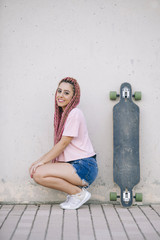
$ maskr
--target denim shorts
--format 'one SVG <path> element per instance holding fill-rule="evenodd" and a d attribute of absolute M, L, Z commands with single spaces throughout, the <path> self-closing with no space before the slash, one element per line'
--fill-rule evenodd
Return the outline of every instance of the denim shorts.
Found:
<path fill-rule="evenodd" d="M 94 156 L 82 159 L 80 159 L 68 162 L 69 163 L 73 166 L 75 170 L 78 175 L 82 180 L 83 182 L 87 184 L 87 186 L 91 185 L 93 183 L 97 176 L 98 172 L 98 167 L 96 159 L 96 155 Z"/>

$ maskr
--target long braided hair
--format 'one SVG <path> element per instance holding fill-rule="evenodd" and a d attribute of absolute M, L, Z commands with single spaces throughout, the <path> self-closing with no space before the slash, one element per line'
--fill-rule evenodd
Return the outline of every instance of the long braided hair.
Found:
<path fill-rule="evenodd" d="M 61 138 L 63 133 L 64 127 L 65 122 L 71 110 L 77 106 L 79 104 L 80 100 L 80 88 L 78 83 L 75 78 L 66 77 L 60 81 L 58 87 L 62 82 L 69 83 L 73 86 L 73 96 L 71 100 L 65 108 L 63 112 L 62 108 L 57 105 L 56 97 L 57 93 L 57 91 L 56 90 L 55 99 L 55 106 L 54 123 L 54 144 L 56 144 Z"/>

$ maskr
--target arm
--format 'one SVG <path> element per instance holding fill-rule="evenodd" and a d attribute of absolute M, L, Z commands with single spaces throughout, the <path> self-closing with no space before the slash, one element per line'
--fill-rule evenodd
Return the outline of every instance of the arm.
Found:
<path fill-rule="evenodd" d="M 69 144 L 72 141 L 73 137 L 63 136 L 62 136 L 61 140 L 47 153 L 41 157 L 41 158 L 32 164 L 29 170 L 31 177 L 32 177 L 35 172 L 37 168 L 38 167 L 49 162 L 59 156 Z"/>

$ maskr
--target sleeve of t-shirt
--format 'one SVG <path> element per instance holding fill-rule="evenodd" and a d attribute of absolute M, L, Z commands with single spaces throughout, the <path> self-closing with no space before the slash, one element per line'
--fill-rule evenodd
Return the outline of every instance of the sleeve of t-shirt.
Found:
<path fill-rule="evenodd" d="M 63 134 L 61 135 L 65 136 L 76 137 L 78 136 L 78 134 L 80 123 L 80 118 L 79 113 L 77 109 L 75 109 L 71 111 L 68 116 L 65 124 Z"/>

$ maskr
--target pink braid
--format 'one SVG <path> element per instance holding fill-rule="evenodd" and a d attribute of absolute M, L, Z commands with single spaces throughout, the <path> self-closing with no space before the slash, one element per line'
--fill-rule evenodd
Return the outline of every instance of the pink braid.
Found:
<path fill-rule="evenodd" d="M 80 88 L 78 82 L 73 78 L 68 77 L 63 79 L 62 79 L 59 84 L 59 85 L 63 82 L 70 83 L 73 87 L 74 94 L 71 100 L 67 106 L 66 107 L 63 113 L 62 108 L 57 105 L 56 96 L 57 92 L 56 90 L 55 99 L 55 106 L 54 123 L 54 143 L 56 144 L 61 139 L 63 132 L 65 123 L 68 116 L 71 110 L 77 106 L 79 104 L 80 100 Z"/>

